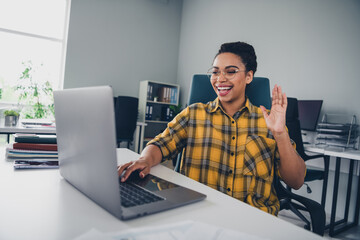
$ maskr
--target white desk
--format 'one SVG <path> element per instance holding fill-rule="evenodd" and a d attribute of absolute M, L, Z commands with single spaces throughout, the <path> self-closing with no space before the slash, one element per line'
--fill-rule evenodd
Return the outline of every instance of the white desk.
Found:
<path fill-rule="evenodd" d="M 31 127 L 32 128 L 27 127 L 23 127 L 20 122 L 17 126 L 11 127 L 4 126 L 3 122 L 0 126 L 0 134 L 7 134 L 7 142 L 9 142 L 9 138 L 10 134 L 19 133 L 24 133 L 45 134 L 56 134 L 56 128 L 54 127 L 41 127 L 37 128 Z M 134 148 L 137 153 L 141 152 L 143 148 L 144 136 L 143 131 L 144 133 L 144 128 L 147 124 L 143 122 L 137 122 L 136 129 L 135 128 Z"/>
<path fill-rule="evenodd" d="M 354 166 L 354 161 L 360 161 L 360 150 L 346 150 L 344 151 L 336 150 L 336 148 L 323 148 L 312 145 L 305 145 L 305 150 L 311 152 L 323 154 L 326 156 L 335 157 L 336 161 L 333 196 L 331 208 L 330 224 L 325 227 L 329 229 L 329 235 L 334 236 L 354 226 L 358 225 L 360 206 L 360 175 L 359 177 L 357 189 L 357 194 L 355 206 L 355 212 L 353 222 L 349 222 L 349 211 L 351 192 L 353 176 Z M 350 160 L 349 171 L 349 175 L 348 179 L 346 201 L 344 214 L 344 218 L 335 222 L 336 213 L 338 193 L 341 162 L 343 158 Z M 329 169 L 325 169 L 328 175 Z"/>
<path fill-rule="evenodd" d="M 192 180 L 161 165 L 152 168 L 151 173 L 155 175 L 206 194 L 207 198 L 203 201 L 167 211 L 128 221 L 121 221 L 114 217 L 75 189 L 61 177 L 57 169 L 41 170 L 13 170 L 12 163 L 4 159 L 4 146 L 0 150 L 0 175 L 1 179 L 0 184 L 0 239 L 71 239 L 84 233 L 94 227 L 103 232 L 109 232 L 138 227 L 151 226 L 156 226 L 188 220 L 198 221 L 227 228 L 270 239 L 321 239 L 320 237 L 306 230 L 264 212 Z M 118 162 L 125 162 L 136 159 L 139 155 L 127 149 L 118 149 Z"/>

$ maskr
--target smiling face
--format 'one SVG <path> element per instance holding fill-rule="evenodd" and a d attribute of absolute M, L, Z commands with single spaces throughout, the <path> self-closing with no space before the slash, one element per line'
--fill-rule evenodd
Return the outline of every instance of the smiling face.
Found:
<path fill-rule="evenodd" d="M 220 54 L 215 58 L 212 69 L 213 75 L 211 79 L 211 83 L 224 109 L 227 113 L 232 115 L 232 112 L 237 109 L 234 113 L 240 109 L 245 103 L 245 92 L 246 84 L 248 84 L 252 81 L 253 77 L 253 71 L 246 72 L 246 69 L 240 57 L 232 53 L 225 52 Z"/>

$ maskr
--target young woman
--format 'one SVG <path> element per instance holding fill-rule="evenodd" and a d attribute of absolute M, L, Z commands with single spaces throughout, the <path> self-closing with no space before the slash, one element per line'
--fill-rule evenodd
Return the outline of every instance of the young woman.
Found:
<path fill-rule="evenodd" d="M 118 171 L 120 175 L 125 171 L 121 181 L 126 181 L 131 172 L 139 169 L 141 178 L 150 172 L 151 167 L 163 161 L 174 158 L 185 147 L 181 163 L 181 173 L 191 178 L 276 216 L 279 210 L 279 202 L 273 184 L 274 174 L 278 174 L 290 187 L 297 189 L 302 186 L 306 170 L 304 162 L 297 153 L 289 137 L 285 124 L 285 118 L 287 103 L 287 98 L 279 86 L 275 85 L 272 94 L 272 106 L 269 113 L 263 106 L 259 108 L 253 105 L 245 95 L 245 88 L 252 80 L 257 67 L 256 57 L 254 49 L 251 45 L 242 42 L 224 43 L 215 57 L 212 67 L 209 72 L 211 84 L 218 97 L 213 101 L 206 104 L 197 103 L 187 107 L 172 120 L 164 131 L 149 142 L 138 160 L 119 166 Z"/>

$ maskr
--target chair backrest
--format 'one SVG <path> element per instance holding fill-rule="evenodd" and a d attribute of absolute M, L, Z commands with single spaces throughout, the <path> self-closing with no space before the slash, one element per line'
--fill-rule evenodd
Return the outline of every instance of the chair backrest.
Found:
<path fill-rule="evenodd" d="M 119 96 L 114 98 L 115 116 L 117 141 L 132 141 L 134 132 L 136 128 L 138 113 L 138 98 L 125 96 Z"/>
<path fill-rule="evenodd" d="M 302 137 L 298 111 L 298 102 L 296 98 L 287 97 L 288 104 L 286 114 L 286 126 L 287 126 L 290 138 L 296 143 L 296 149 L 300 156 L 305 160 L 306 160 L 306 155 L 304 149 Z"/>
<path fill-rule="evenodd" d="M 204 74 L 197 74 L 194 75 L 191 83 L 188 101 L 188 105 L 198 102 L 206 103 L 215 99 L 217 96 L 212 86 L 208 76 Z M 246 94 L 250 100 L 252 104 L 258 106 L 262 105 L 269 110 L 271 108 L 270 85 L 268 78 L 258 77 L 254 77 L 252 82 L 246 87 Z"/>
<path fill-rule="evenodd" d="M 271 107 L 270 85 L 270 83 L 268 78 L 260 77 L 254 77 L 252 82 L 251 83 L 247 85 L 245 93 L 248 98 L 250 99 L 251 103 L 257 106 L 263 105 L 266 109 L 270 109 Z"/>

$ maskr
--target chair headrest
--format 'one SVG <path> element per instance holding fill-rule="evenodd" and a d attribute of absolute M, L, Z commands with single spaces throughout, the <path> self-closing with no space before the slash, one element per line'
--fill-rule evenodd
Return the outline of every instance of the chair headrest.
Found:
<path fill-rule="evenodd" d="M 298 119 L 298 103 L 296 98 L 288 97 L 287 99 L 288 103 L 286 113 L 286 120 L 289 121 Z"/>

